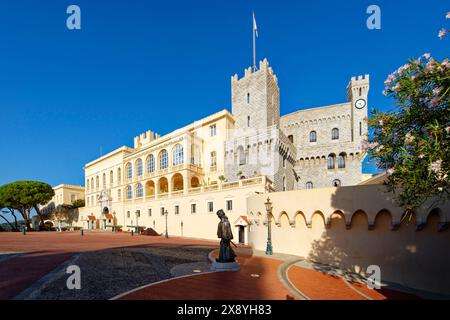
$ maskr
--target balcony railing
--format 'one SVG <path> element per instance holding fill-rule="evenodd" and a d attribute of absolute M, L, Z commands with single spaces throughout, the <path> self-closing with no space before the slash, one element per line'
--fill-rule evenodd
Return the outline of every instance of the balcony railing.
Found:
<path fill-rule="evenodd" d="M 265 190 L 273 191 L 272 184 L 271 180 L 264 176 L 260 176 L 254 177 L 248 179 L 244 179 L 236 181 L 220 183 L 197 187 L 192 188 L 188 188 L 186 193 L 184 189 L 167 192 L 163 192 L 151 195 L 146 195 L 145 200 L 167 199 L 169 198 L 180 197 L 186 195 L 190 195 L 199 194 L 205 192 L 212 192 L 216 191 L 233 189 L 238 188 L 242 188 L 254 185 L 260 185 L 265 187 Z M 142 198 L 124 199 L 125 202 L 138 201 L 144 200 L 144 198 L 140 197 Z"/>

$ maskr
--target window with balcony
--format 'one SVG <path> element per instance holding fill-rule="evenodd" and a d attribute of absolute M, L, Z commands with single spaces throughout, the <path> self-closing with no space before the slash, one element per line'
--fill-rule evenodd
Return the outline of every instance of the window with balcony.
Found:
<path fill-rule="evenodd" d="M 163 170 L 168 168 L 168 154 L 166 150 L 164 148 L 159 154 L 159 166 L 160 170 Z"/>
<path fill-rule="evenodd" d="M 141 177 L 143 174 L 143 164 L 141 159 L 137 159 L 136 164 L 136 173 L 137 177 Z"/>
<path fill-rule="evenodd" d="M 127 199 L 132 199 L 132 187 L 129 185 L 126 190 L 127 192 Z"/>
<path fill-rule="evenodd" d="M 173 165 L 176 166 L 183 164 L 184 160 L 184 153 L 183 146 L 179 144 L 176 144 L 173 150 Z"/>
<path fill-rule="evenodd" d="M 133 164 L 129 163 L 126 165 L 127 179 L 132 179 L 133 174 L 132 165 Z"/>
<path fill-rule="evenodd" d="M 138 198 L 142 198 L 143 196 L 143 187 L 141 183 L 138 183 L 136 186 L 136 197 Z"/>
<path fill-rule="evenodd" d="M 155 170 L 155 160 L 153 155 L 149 155 L 147 158 L 147 169 L 148 173 L 153 173 Z"/>

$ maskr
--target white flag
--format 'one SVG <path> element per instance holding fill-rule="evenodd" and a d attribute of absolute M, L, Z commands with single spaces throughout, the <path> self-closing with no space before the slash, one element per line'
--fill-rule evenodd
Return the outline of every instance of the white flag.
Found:
<path fill-rule="evenodd" d="M 255 16 L 253 11 L 253 30 L 255 33 L 256 37 L 258 37 L 258 33 L 256 21 Z"/>

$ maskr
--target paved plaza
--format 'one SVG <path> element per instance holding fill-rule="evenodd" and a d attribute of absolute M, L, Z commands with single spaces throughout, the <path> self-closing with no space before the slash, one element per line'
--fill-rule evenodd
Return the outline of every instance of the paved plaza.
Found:
<path fill-rule="evenodd" d="M 241 269 L 237 272 L 210 272 L 211 261 L 217 256 L 218 242 L 174 237 L 165 238 L 158 236 L 132 236 L 128 233 L 86 232 L 82 237 L 79 232 L 30 232 L 26 234 L 0 232 L 0 299 L 126 299 L 172 299 L 176 300 L 199 299 L 214 300 L 218 299 L 285 300 L 320 299 L 357 300 L 418 299 L 415 295 L 387 289 L 371 290 L 364 284 L 338 273 L 314 267 L 310 262 L 302 261 L 299 257 L 278 255 L 268 258 L 261 252 L 253 252 L 251 248 L 242 246 L 236 249 Z M 66 286 L 66 267 L 73 264 L 81 268 L 81 290 L 69 290 Z"/>

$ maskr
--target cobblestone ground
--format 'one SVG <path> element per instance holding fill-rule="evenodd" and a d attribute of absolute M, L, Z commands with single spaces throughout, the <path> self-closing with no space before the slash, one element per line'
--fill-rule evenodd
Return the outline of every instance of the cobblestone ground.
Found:
<path fill-rule="evenodd" d="M 183 274 L 208 271 L 209 265 L 207 255 L 213 249 L 209 247 L 183 247 L 179 248 L 167 247 L 149 247 L 145 248 L 117 248 L 81 253 L 75 256 L 42 279 L 15 299 L 39 299 L 43 300 L 52 299 L 65 300 L 69 299 L 82 300 L 87 299 L 91 300 L 108 299 L 123 292 L 143 285 L 178 276 L 181 269 Z M 69 264 L 74 264 L 80 267 L 81 273 L 81 289 L 67 290 L 66 281 L 70 275 L 66 273 L 66 269 Z M 171 269 L 179 271 L 171 273 Z"/>

